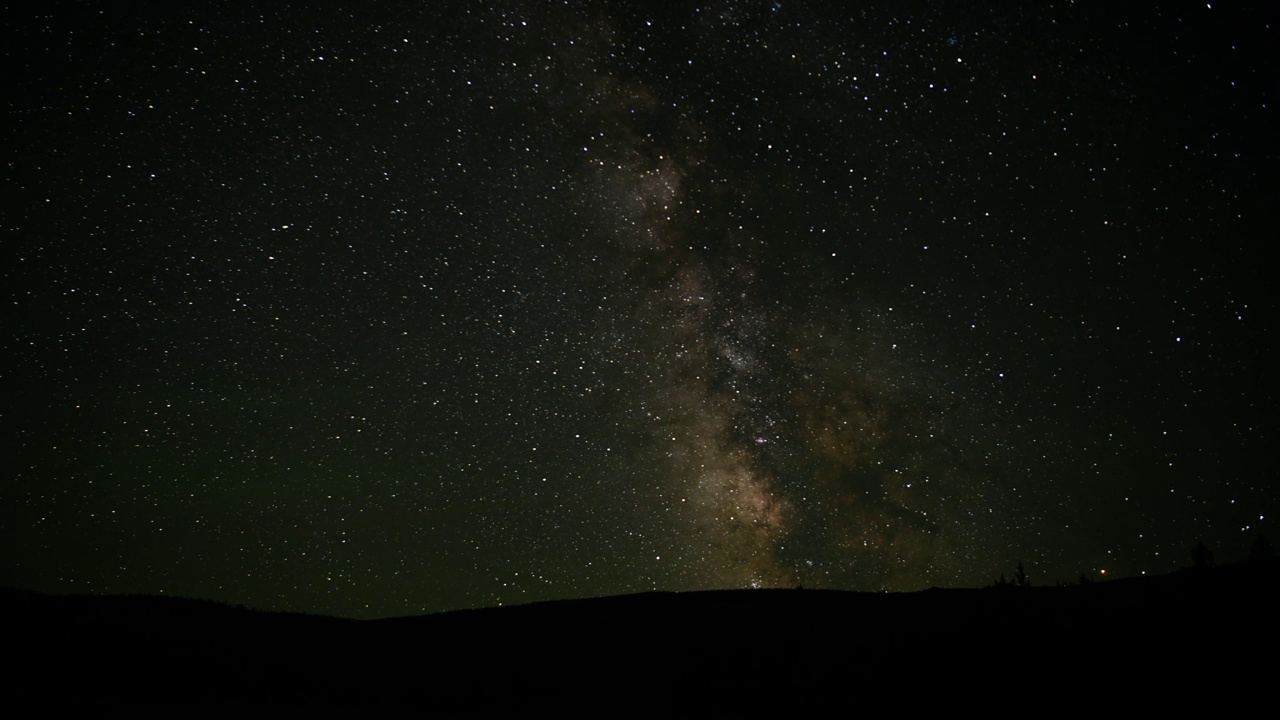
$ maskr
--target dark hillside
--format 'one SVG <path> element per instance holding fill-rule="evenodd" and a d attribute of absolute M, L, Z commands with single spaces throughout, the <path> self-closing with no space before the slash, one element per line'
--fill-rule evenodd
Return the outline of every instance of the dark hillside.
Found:
<path fill-rule="evenodd" d="M 1228 566 L 1163 576 L 1058 588 L 1000 588 L 884 594 L 791 590 L 656 593 L 368 621 L 258 612 L 201 601 L 148 597 L 51 596 L 7 590 L 2 599 L 13 629 L 10 653 L 18 662 L 12 698 L 22 710 L 98 706 L 207 708 L 280 705 L 338 711 L 370 706 L 466 709 L 539 706 L 591 708 L 635 705 L 722 708 L 859 706 L 872 694 L 964 687 L 967 691 L 1081 693 L 1092 687 L 1156 691 L 1171 701 L 1176 693 L 1231 688 L 1231 697 L 1263 692 L 1276 666 L 1277 569 L 1269 564 Z M 947 702 L 944 697 L 925 694 L 928 702 Z"/>

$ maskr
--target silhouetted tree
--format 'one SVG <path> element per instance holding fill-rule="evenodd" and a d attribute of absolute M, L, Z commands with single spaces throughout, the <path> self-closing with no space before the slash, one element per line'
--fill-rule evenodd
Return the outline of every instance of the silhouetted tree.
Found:
<path fill-rule="evenodd" d="M 1214 558 L 1212 552 L 1202 540 L 1192 551 L 1192 556 L 1194 567 L 1198 569 L 1203 569 L 1213 567 L 1214 563 Z"/>
<path fill-rule="evenodd" d="M 1012 580 L 1006 579 L 1005 575 L 1002 573 L 999 579 L 995 582 L 994 587 L 999 588 L 1009 588 L 1013 587 L 1030 588 L 1030 583 L 1021 562 L 1019 562 L 1014 576 Z"/>

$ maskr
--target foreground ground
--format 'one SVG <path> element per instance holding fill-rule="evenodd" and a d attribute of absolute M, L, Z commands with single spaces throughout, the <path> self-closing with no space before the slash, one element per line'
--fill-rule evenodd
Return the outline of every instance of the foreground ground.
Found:
<path fill-rule="evenodd" d="M 360 708 L 395 707 L 418 710 L 551 707 L 586 712 L 627 708 L 733 710 L 809 708 L 846 711 L 892 705 L 1034 702 L 1039 706 L 1094 702 L 1101 696 L 1151 708 L 1191 702 L 1218 707 L 1269 697 L 1277 666 L 1277 570 L 1273 563 L 1252 564 L 1062 588 L 1000 588 L 881 594 L 794 590 L 658 593 L 371 621 L 259 612 L 200 601 L 145 597 L 53 596 L 14 590 L 0 592 L 9 629 L 10 699 L 22 716 L 50 716 L 91 708 L 195 712 L 234 708 L 251 715 L 283 707 L 340 713 Z"/>

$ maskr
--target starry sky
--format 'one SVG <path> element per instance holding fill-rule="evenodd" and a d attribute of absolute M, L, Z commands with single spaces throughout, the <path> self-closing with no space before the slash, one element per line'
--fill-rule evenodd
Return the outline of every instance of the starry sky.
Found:
<path fill-rule="evenodd" d="M 1022 561 L 1033 583 L 1169 572 L 1190 563 L 1190 548 L 1203 539 L 1223 561 L 1241 557 L 1276 509 L 1275 265 L 1280 14 L 1257 3 L 1120 3 L 530 2 L 483 3 L 47 3 L 3 11 L 6 136 L 0 242 L 5 353 L 0 389 L 6 475 L 0 497 L 0 584 L 50 591 L 168 593 L 276 609 L 372 617 L 643 591 L 797 586 L 867 591 L 983 586 Z"/>

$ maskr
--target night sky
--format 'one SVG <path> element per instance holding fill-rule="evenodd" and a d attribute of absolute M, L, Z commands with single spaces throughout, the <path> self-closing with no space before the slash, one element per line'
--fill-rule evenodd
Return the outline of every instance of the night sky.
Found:
<path fill-rule="evenodd" d="M 2 231 L 4 484 L 0 494 L 0 584 L 50 591 L 167 593 L 268 608 L 369 617 L 655 590 L 801 586 L 865 591 L 984 586 L 1022 562 L 1034 584 L 1176 571 L 1203 539 L 1222 561 L 1241 558 L 1276 510 L 1276 204 L 1280 197 L 1280 15 L 1260 3 L 720 3 L 634 8 L 632 3 L 359 3 L 342 10 L 281 3 L 43 3 L 4 12 L 5 124 Z"/>

